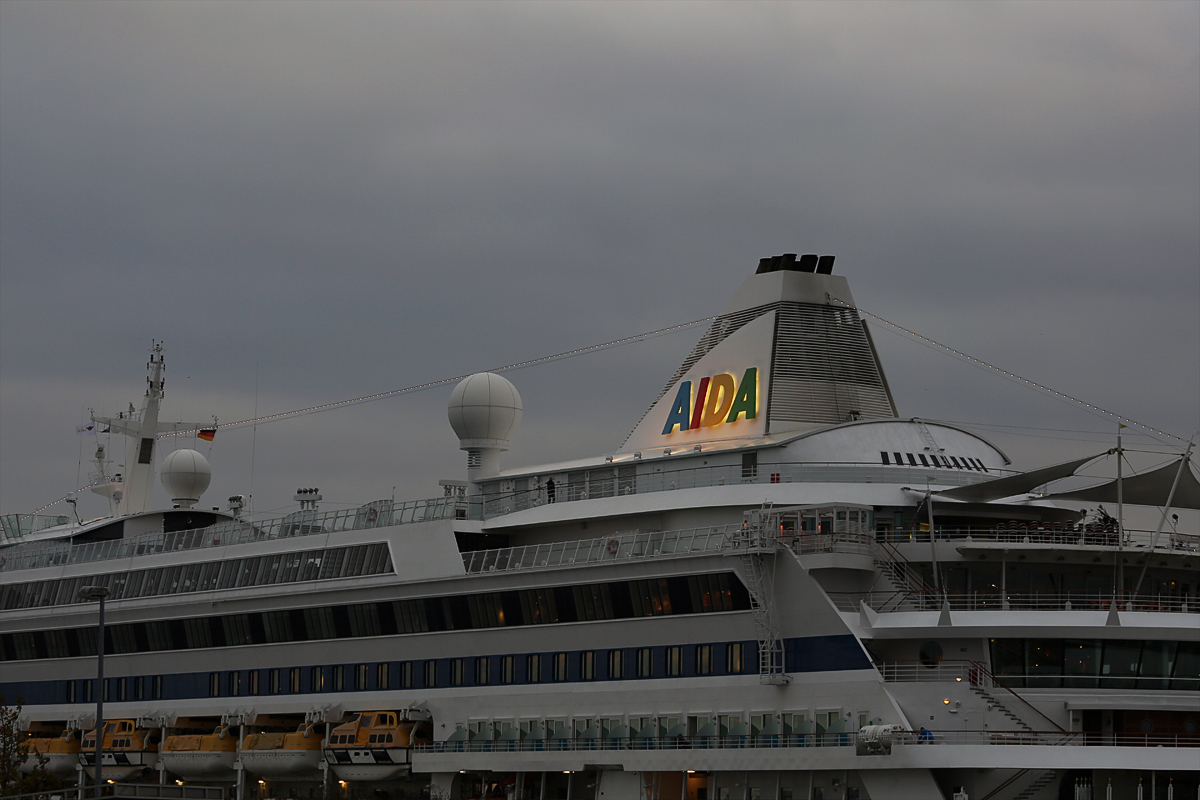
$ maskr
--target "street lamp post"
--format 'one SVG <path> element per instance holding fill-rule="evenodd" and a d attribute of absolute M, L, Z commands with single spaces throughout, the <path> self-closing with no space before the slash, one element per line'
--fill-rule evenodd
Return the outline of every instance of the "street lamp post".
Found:
<path fill-rule="evenodd" d="M 101 798 L 103 792 L 102 769 L 102 751 L 105 722 L 103 712 L 104 690 L 104 652 L 105 648 L 104 629 L 104 608 L 105 600 L 110 592 L 105 586 L 82 586 L 77 595 L 82 601 L 99 601 L 98 616 L 98 656 L 97 677 L 95 686 L 96 704 L 96 719 L 95 770 L 94 774 L 96 798 Z"/>

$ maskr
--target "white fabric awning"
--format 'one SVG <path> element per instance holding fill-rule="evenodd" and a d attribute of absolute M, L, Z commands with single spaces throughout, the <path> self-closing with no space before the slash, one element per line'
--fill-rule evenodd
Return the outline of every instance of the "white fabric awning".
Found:
<path fill-rule="evenodd" d="M 1122 501 L 1128 504 L 1161 507 L 1165 506 L 1180 465 L 1180 459 L 1152 471 L 1124 478 L 1122 490 Z M 1200 483 L 1194 475 L 1192 466 L 1189 461 L 1184 467 L 1171 504 L 1172 508 L 1200 509 Z M 1116 480 L 1081 490 L 1049 495 L 1046 499 L 1091 502 L 1117 503 L 1117 482 Z"/>
<path fill-rule="evenodd" d="M 1084 465 L 1107 454 L 1107 452 L 1019 474 L 954 488 L 935 493 L 935 498 L 946 498 L 971 502 L 983 502 L 1030 492 L 1037 487 L 1055 480 L 1071 476 Z"/>

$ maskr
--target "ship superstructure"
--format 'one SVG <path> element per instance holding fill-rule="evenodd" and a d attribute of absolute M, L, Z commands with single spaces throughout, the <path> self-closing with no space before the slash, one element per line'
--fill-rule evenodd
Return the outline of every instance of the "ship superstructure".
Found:
<path fill-rule="evenodd" d="M 1200 487 L 1188 457 L 1118 483 L 1056 496 L 1041 487 L 1078 472 L 1091 458 L 1021 472 L 996 445 L 962 427 L 899 415 L 875 347 L 831 256 L 764 258 L 617 450 L 565 463 L 502 469 L 501 456 L 522 421 L 521 395 L 505 377 L 485 372 L 462 381 L 450 397 L 449 419 L 467 456 L 466 482 L 446 481 L 444 496 L 416 501 L 374 500 L 347 511 L 322 512 L 316 492 L 296 494 L 302 510 L 274 520 L 193 508 L 207 481 L 207 464 L 176 450 L 167 474 L 174 509 L 143 508 L 145 474 L 132 475 L 116 517 L 87 524 L 13 523 L 12 545 L 0 550 L 0 693 L 23 697 L 29 724 L 45 734 L 95 728 L 96 608 L 77 597 L 81 586 L 107 587 L 105 716 L 162 741 L 148 781 L 224 779 L 244 798 L 327 786 L 358 797 L 420 779 L 439 797 L 508 796 L 576 800 L 798 800 L 802 798 L 1052 798 L 1079 786 L 1133 798 L 1139 780 L 1195 798 L 1200 748 L 1200 536 L 1169 526 L 1139 532 L 1079 507 L 1112 500 L 1174 508 L 1200 508 Z M 153 452 L 158 406 L 130 421 L 103 419 Z M 161 369 L 161 350 L 152 364 L 148 405 Z"/>

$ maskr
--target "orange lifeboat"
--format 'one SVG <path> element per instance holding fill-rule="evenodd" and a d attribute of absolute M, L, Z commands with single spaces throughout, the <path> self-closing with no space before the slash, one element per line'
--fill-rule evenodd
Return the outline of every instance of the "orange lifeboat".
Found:
<path fill-rule="evenodd" d="M 322 758 L 323 731 L 314 724 L 306 723 L 299 726 L 294 733 L 258 733 L 246 735 L 242 743 L 241 760 L 246 770 L 264 777 L 302 779 L 319 777 Z"/>
<path fill-rule="evenodd" d="M 105 723 L 101 749 L 103 777 L 107 779 L 121 780 L 140 773 L 144 769 L 153 769 L 157 766 L 159 733 L 157 729 L 137 727 L 135 720 L 112 720 Z M 78 754 L 78 762 L 83 765 L 89 776 L 94 778 L 95 768 L 96 730 L 84 733 Z"/>
<path fill-rule="evenodd" d="M 410 721 L 394 710 L 357 713 L 347 722 L 333 729 L 325 750 L 326 760 L 340 779 L 348 781 L 374 781 L 390 779 L 408 772 L 411 764 L 411 746 L 431 742 L 431 724 L 427 721 Z"/>
<path fill-rule="evenodd" d="M 25 743 L 28 755 L 18 768 L 22 774 L 31 774 L 39 764 L 38 754 L 44 759 L 44 767 L 47 772 L 57 775 L 66 775 L 74 772 L 78 763 L 78 754 L 80 750 L 81 734 L 80 730 L 66 730 L 57 735 L 49 735 L 30 733 Z"/>
<path fill-rule="evenodd" d="M 160 758 L 163 765 L 168 771 L 182 778 L 191 780 L 210 779 L 232 779 L 236 777 L 235 763 L 237 756 L 238 737 L 236 731 L 223 724 L 208 734 L 183 733 L 166 737 L 161 748 Z"/>

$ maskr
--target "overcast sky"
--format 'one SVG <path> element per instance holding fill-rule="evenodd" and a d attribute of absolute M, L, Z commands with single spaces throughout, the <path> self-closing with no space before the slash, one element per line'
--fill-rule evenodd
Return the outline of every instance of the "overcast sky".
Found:
<path fill-rule="evenodd" d="M 996 365 L 1187 440 L 1200 424 L 1200 2 L 1072 3 L 192 3 L 3 1 L 0 10 L 0 513 L 28 512 L 87 482 L 75 428 L 88 407 L 107 415 L 139 402 L 151 338 L 167 342 L 167 418 L 233 420 L 435 381 L 717 314 L 763 255 L 832 252 L 862 308 Z M 253 491 L 257 511 L 286 510 L 297 486 L 320 486 L 330 508 L 384 496 L 433 497 L 439 478 L 463 478 L 466 460 L 445 418 L 448 387 L 248 429 L 223 430 L 209 448 L 215 478 L 203 505 Z M 510 466 L 614 451 L 701 334 L 699 327 L 604 352 L 508 373 L 524 397 L 525 420 L 504 463 Z M 1110 446 L 1115 425 L 878 328 L 873 329 L 902 415 L 968 422 L 1028 468 Z"/>

